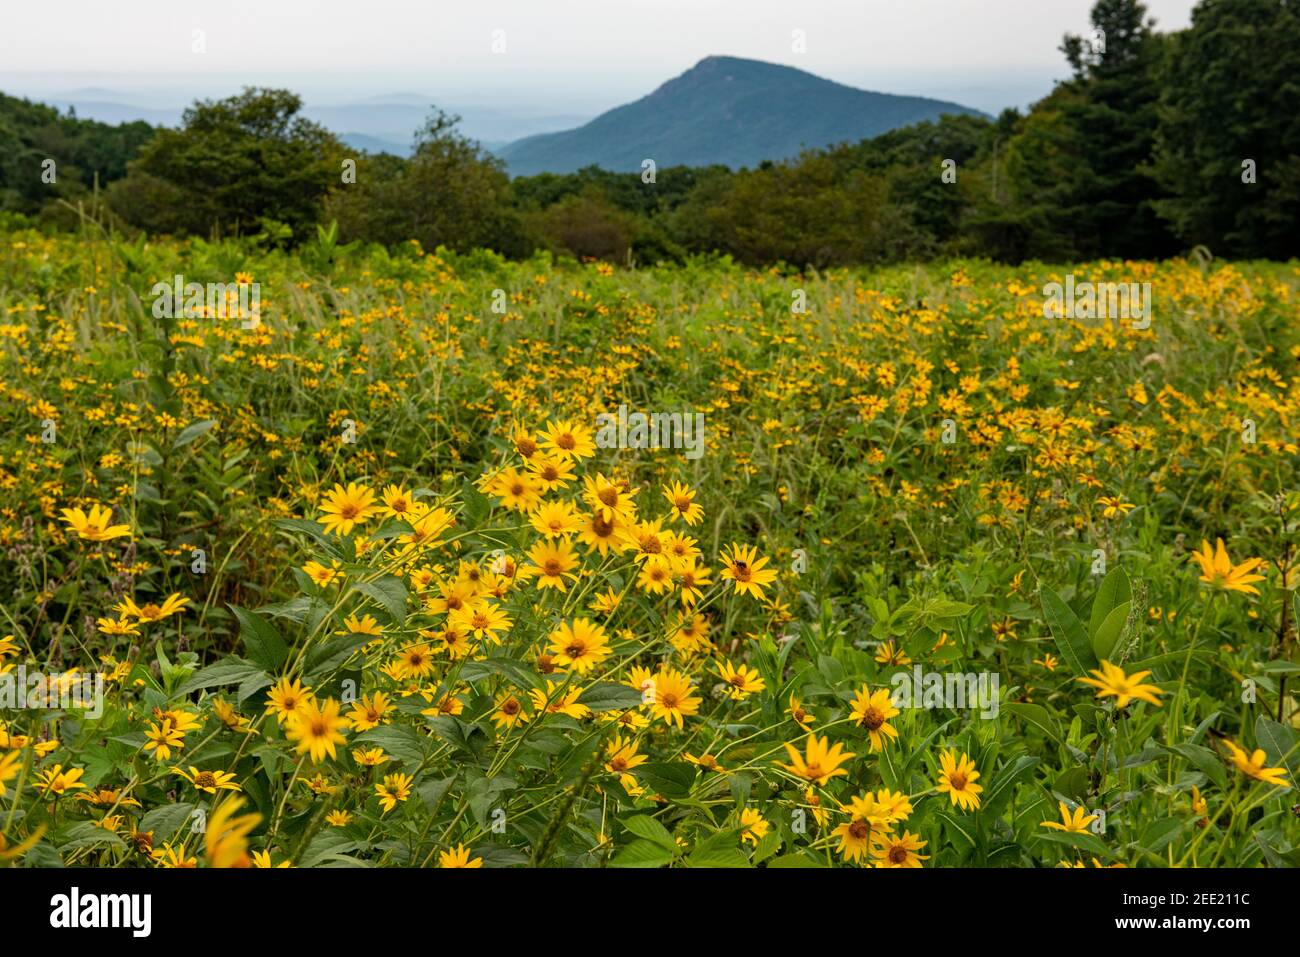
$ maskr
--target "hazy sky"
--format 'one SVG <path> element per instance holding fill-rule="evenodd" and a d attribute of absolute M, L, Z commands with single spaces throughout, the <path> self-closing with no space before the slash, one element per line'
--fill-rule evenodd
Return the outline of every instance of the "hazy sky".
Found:
<path fill-rule="evenodd" d="M 290 86 L 317 103 L 350 101 L 384 93 L 416 93 L 454 103 L 487 105 L 535 112 L 592 113 L 640 96 L 710 53 L 777 61 L 868 90 L 939 96 L 992 112 L 1006 105 L 1024 105 L 1049 91 L 1052 80 L 1067 73 L 1057 48 L 1064 31 L 1085 32 L 1092 0 L 539 0 L 60 0 L 57 4 L 0 0 L 0 91 L 47 98 L 93 87 L 128 93 L 142 105 L 179 105 L 198 96 L 228 95 L 246 84 Z M 1146 0 L 1162 30 L 1186 26 L 1193 0 Z M 792 50 L 795 30 L 805 31 L 806 53 Z M 194 30 L 202 30 L 206 53 L 194 52 Z"/>

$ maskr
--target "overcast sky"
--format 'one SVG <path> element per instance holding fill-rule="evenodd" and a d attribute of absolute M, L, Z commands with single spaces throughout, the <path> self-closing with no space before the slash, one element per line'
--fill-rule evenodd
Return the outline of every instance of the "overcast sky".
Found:
<path fill-rule="evenodd" d="M 21 95 L 53 97 L 94 87 L 127 93 L 142 105 L 179 105 L 199 96 L 226 96 L 246 84 L 290 86 L 315 103 L 349 101 L 387 93 L 414 93 L 449 102 L 555 113 L 591 113 L 638 97 L 712 53 L 782 62 L 863 89 L 943 97 L 992 112 L 1006 105 L 1024 105 L 1045 94 L 1066 71 L 1057 48 L 1063 33 L 1086 31 L 1091 0 L 534 0 L 78 0 L 49 3 L 0 0 L 0 91 Z M 1146 0 L 1149 11 L 1165 31 L 1187 25 L 1193 0 Z M 795 30 L 805 31 L 806 53 L 793 50 Z M 193 52 L 195 30 L 202 30 L 206 53 Z"/>

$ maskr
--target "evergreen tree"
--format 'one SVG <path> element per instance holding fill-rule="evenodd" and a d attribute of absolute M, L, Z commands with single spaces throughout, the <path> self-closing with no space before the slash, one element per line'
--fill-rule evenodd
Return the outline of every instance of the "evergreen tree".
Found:
<path fill-rule="evenodd" d="M 1293 0 L 1205 0 L 1194 10 L 1190 28 L 1173 36 L 1163 85 L 1156 168 L 1162 184 L 1174 195 L 1158 206 L 1185 244 L 1203 244 L 1220 256 L 1285 258 L 1300 256 L 1300 5 Z"/>

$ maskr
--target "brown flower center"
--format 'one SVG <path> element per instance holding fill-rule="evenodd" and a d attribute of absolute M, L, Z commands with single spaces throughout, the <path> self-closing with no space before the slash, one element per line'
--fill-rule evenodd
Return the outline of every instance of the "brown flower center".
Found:
<path fill-rule="evenodd" d="M 868 707 L 864 713 L 860 722 L 862 726 L 872 731 L 876 731 L 885 723 L 885 719 L 882 713 L 876 707 Z"/>

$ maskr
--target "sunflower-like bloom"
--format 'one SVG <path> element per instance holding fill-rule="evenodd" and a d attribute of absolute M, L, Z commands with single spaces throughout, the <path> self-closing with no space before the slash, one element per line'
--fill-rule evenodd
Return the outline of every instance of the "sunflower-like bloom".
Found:
<path fill-rule="evenodd" d="M 795 747 L 788 743 L 784 744 L 792 764 L 777 763 L 782 767 L 801 778 L 823 787 L 831 778 L 841 775 L 847 776 L 848 770 L 839 766 L 855 756 L 853 752 L 844 752 L 840 743 L 830 744 L 828 737 L 819 738 L 814 734 L 809 734 L 805 746 L 805 754 L 801 755 Z"/>
<path fill-rule="evenodd" d="M 728 693 L 731 698 L 738 701 L 743 700 L 751 694 L 759 692 L 766 688 L 765 681 L 757 671 L 744 663 L 737 667 L 722 659 L 719 663 L 719 674 L 723 681 L 729 686 Z"/>
<path fill-rule="evenodd" d="M 663 486 L 663 495 L 670 505 L 672 517 L 677 518 L 692 526 L 698 524 L 703 518 L 703 507 L 694 501 L 696 492 L 683 484 L 675 481 L 668 485 Z"/>
<path fill-rule="evenodd" d="M 838 853 L 847 860 L 858 861 L 869 851 L 873 838 L 879 833 L 891 830 L 891 816 L 887 807 L 878 806 L 875 799 L 869 792 L 860 796 L 851 797 L 850 804 L 842 808 L 850 814 L 850 821 L 840 825 L 832 831 L 832 836 L 839 838 Z"/>
<path fill-rule="evenodd" d="M 940 755 L 941 769 L 937 790 L 941 793 L 948 793 L 953 805 L 960 806 L 962 810 L 977 810 L 980 806 L 979 794 L 983 789 L 982 785 L 974 783 L 980 774 L 972 760 L 963 752 L 959 759 L 952 750 L 945 749 Z"/>
<path fill-rule="evenodd" d="M 589 707 L 578 702 L 583 690 L 575 686 L 562 694 L 556 693 L 551 694 L 536 687 L 529 692 L 535 711 L 553 714 L 561 714 L 579 720 L 589 716 L 592 712 Z"/>
<path fill-rule="evenodd" d="M 310 753 L 313 762 L 321 762 L 327 754 L 330 758 L 336 758 L 336 745 L 345 743 L 345 738 L 341 731 L 349 726 L 348 719 L 340 715 L 340 703 L 335 699 L 313 700 L 307 702 L 287 719 L 285 729 L 287 739 L 297 742 L 297 753 Z"/>
<path fill-rule="evenodd" d="M 188 772 L 180 768 L 172 768 L 174 773 L 184 778 L 200 791 L 215 795 L 220 790 L 239 791 L 241 786 L 236 782 L 234 773 L 222 771 L 202 771 L 191 765 Z"/>
<path fill-rule="evenodd" d="M 580 562 L 572 545 L 566 541 L 556 543 L 540 540 L 530 550 L 528 554 L 532 564 L 520 569 L 519 576 L 525 578 L 536 578 L 538 589 L 554 588 L 563 593 L 567 592 L 568 581 L 578 578 L 573 570 L 579 566 Z"/>
<path fill-rule="evenodd" d="M 1208 541 L 1203 540 L 1201 550 L 1192 553 L 1191 558 L 1199 566 L 1202 573 L 1199 580 L 1213 587 L 1226 591 L 1235 591 L 1251 594 L 1258 594 L 1258 590 L 1251 583 L 1263 580 L 1264 576 L 1253 573 L 1255 569 L 1263 564 L 1263 559 L 1252 558 L 1234 566 L 1227 552 L 1223 541 L 1220 537 L 1216 542 L 1216 547 L 1212 551 Z"/>
<path fill-rule="evenodd" d="M 1089 825 L 1098 817 L 1094 814 L 1088 814 L 1085 808 L 1081 806 L 1071 811 L 1064 802 L 1058 802 L 1062 821 L 1058 822 L 1050 820 L 1041 822 L 1040 826 L 1050 829 L 1073 833 L 1085 833 Z"/>
<path fill-rule="evenodd" d="M 635 521 L 636 507 L 634 497 L 639 490 L 627 486 L 618 480 L 606 477 L 603 473 L 597 473 L 595 477 L 585 476 L 583 498 L 595 514 L 605 522 L 629 525 Z"/>
<path fill-rule="evenodd" d="M 247 836 L 263 819 L 257 812 L 238 816 L 234 815 L 244 803 L 242 798 L 232 797 L 223 802 L 209 817 L 205 831 L 205 849 L 209 865 L 214 868 L 247 868 L 253 866 L 248 850 Z"/>
<path fill-rule="evenodd" d="M 873 693 L 865 686 L 857 691 L 852 706 L 852 714 L 857 724 L 867 731 L 870 741 L 870 751 L 879 752 L 889 740 L 897 738 L 898 732 L 889 722 L 890 718 L 896 716 L 901 712 L 894 706 L 889 690 L 880 689 Z"/>
<path fill-rule="evenodd" d="M 74 767 L 64 771 L 61 764 L 57 764 L 37 775 L 37 782 L 46 797 L 62 795 L 76 789 L 82 789 L 87 785 L 79 780 L 84 773 L 84 769 Z"/>
<path fill-rule="evenodd" d="M 1103 659 L 1100 670 L 1093 669 L 1089 672 L 1097 677 L 1075 679 L 1081 682 L 1097 688 L 1096 698 L 1111 696 L 1116 697 L 1116 708 L 1124 709 L 1132 700 L 1142 700 L 1157 706 L 1161 704 L 1158 695 L 1167 693 L 1155 685 L 1143 684 L 1142 680 L 1152 673 L 1148 669 L 1128 675 L 1118 666 Z"/>
<path fill-rule="evenodd" d="M 871 852 L 875 865 L 880 868 L 918 868 L 922 866 L 921 861 L 928 859 L 928 855 L 918 854 L 919 849 L 924 847 L 929 842 L 919 839 L 918 835 L 906 831 L 901 835 L 885 835 L 877 838 Z"/>
<path fill-rule="evenodd" d="M 413 776 L 401 773 L 385 775 L 383 782 L 375 784 L 376 794 L 380 800 L 384 814 L 390 811 L 400 802 L 405 802 L 410 795 Z"/>
<path fill-rule="evenodd" d="M 686 674 L 669 667 L 664 667 L 650 679 L 649 689 L 643 689 L 643 695 L 648 697 L 653 715 L 670 725 L 675 723 L 679 728 L 683 727 L 684 717 L 696 715 L 702 698 L 692 695 L 692 679 Z"/>
<path fill-rule="evenodd" d="M 141 622 L 156 622 L 183 611 L 190 602 L 189 598 L 181 596 L 180 593 L 174 593 L 165 599 L 161 605 L 151 602 L 141 605 L 137 605 L 132 598 L 126 598 L 114 607 L 123 619 L 134 618 Z"/>
<path fill-rule="evenodd" d="M 455 848 L 444 852 L 439 852 L 439 867 L 444 868 L 481 868 L 484 860 L 480 857 L 471 858 L 471 850 L 459 843 Z"/>
<path fill-rule="evenodd" d="M 375 492 L 370 488 L 350 482 L 346 488 L 336 483 L 333 490 L 327 493 L 320 509 L 324 514 L 318 520 L 327 533 L 347 535 L 358 525 L 363 523 L 382 509 L 375 502 Z"/>
<path fill-rule="evenodd" d="M 611 654 L 608 637 L 602 626 L 584 618 L 579 618 L 569 623 L 563 623 L 549 635 L 549 647 L 555 663 L 562 667 L 571 667 L 579 673 L 585 675 Z"/>
<path fill-rule="evenodd" d="M 722 557 L 724 568 L 721 573 L 722 578 L 732 581 L 737 592 L 750 595 L 760 600 L 764 598 L 764 588 L 772 583 L 777 577 L 777 572 L 773 569 L 764 568 L 768 563 L 767 557 L 759 557 L 755 547 L 732 543 L 729 554 L 725 552 Z"/>
<path fill-rule="evenodd" d="M 541 434 L 541 447 L 564 459 L 583 459 L 595 454 L 596 447 L 592 430 L 565 418 L 564 420 L 550 421 Z"/>
<path fill-rule="evenodd" d="M 1224 743 L 1231 753 L 1233 762 L 1239 771 L 1256 780 L 1283 787 L 1289 787 L 1286 777 L 1288 771 L 1283 767 L 1266 768 L 1266 753 L 1261 749 L 1257 749 L 1248 756 L 1245 750 L 1229 739 L 1225 739 Z"/>
<path fill-rule="evenodd" d="M 129 525 L 123 524 L 111 525 L 112 511 L 107 507 L 99 505 L 92 505 L 88 514 L 80 508 L 60 510 L 64 521 L 75 531 L 79 538 L 97 542 L 102 542 L 118 537 L 130 535 L 131 531 Z"/>
<path fill-rule="evenodd" d="M 0 756 L 0 797 L 4 796 L 7 790 L 5 782 L 17 776 L 21 769 L 22 755 L 20 751 L 14 750 Z"/>
<path fill-rule="evenodd" d="M 359 732 L 370 730 L 386 722 L 386 716 L 394 707 L 387 696 L 381 691 L 377 691 L 370 695 L 363 695 L 353 702 L 351 711 L 348 716 L 352 729 Z"/>

